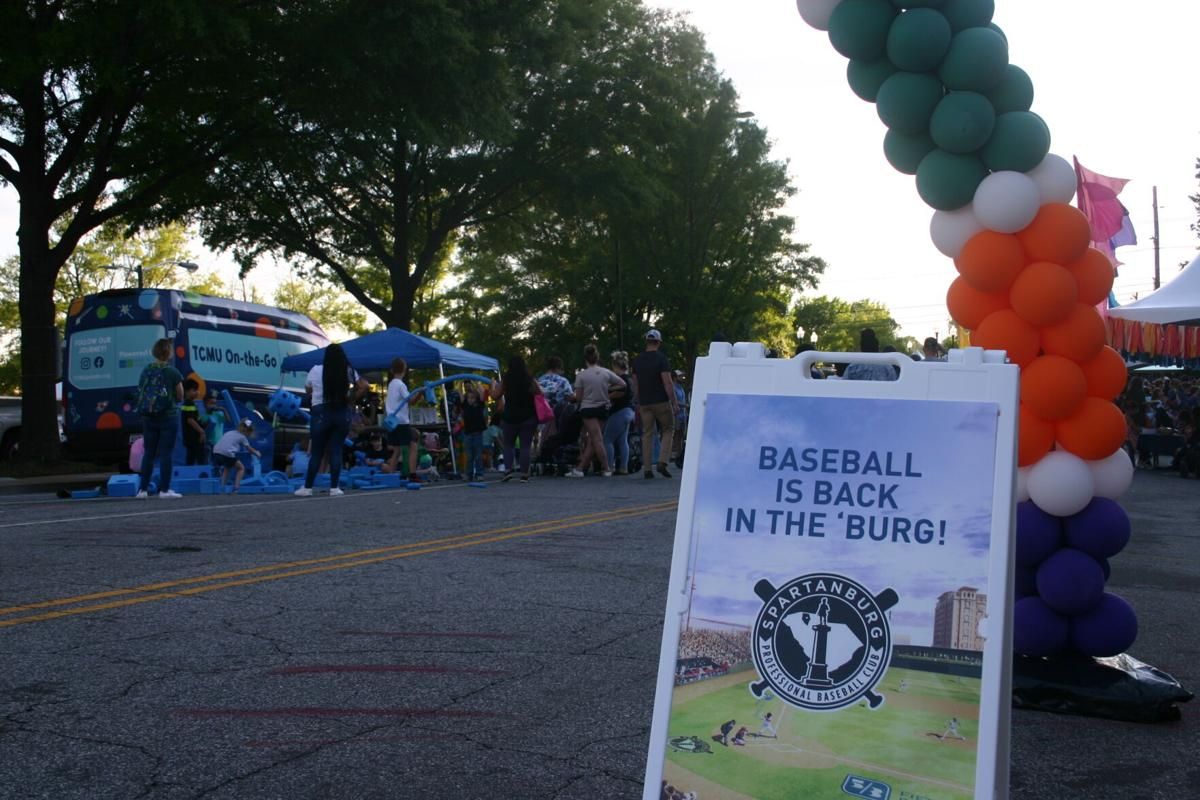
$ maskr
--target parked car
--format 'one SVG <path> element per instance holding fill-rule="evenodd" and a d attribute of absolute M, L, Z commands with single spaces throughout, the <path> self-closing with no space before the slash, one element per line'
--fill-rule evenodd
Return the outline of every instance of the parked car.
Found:
<path fill-rule="evenodd" d="M 0 396 L 0 460 L 9 460 L 19 445 L 22 416 L 22 398 L 10 396 Z M 65 441 L 61 410 L 58 416 L 58 425 L 60 441 Z M 61 400 L 61 384 L 59 384 L 57 391 Z"/>

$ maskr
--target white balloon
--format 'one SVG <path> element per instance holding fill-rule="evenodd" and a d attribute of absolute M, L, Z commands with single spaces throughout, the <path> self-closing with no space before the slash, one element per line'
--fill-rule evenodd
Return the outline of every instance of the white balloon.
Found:
<path fill-rule="evenodd" d="M 818 30 L 824 31 L 828 30 L 829 21 L 833 11 L 843 0 L 797 0 L 797 8 L 804 21 L 812 27 Z"/>
<path fill-rule="evenodd" d="M 1115 499 L 1122 495 L 1129 487 L 1133 479 L 1135 467 L 1123 447 L 1105 459 L 1087 462 L 1092 473 L 1094 482 L 1094 492 L 1096 496 Z"/>
<path fill-rule="evenodd" d="M 935 247 L 946 256 L 952 259 L 957 257 L 969 239 L 985 228 L 977 218 L 969 205 L 953 211 L 935 211 L 930 224 L 930 234 Z"/>
<path fill-rule="evenodd" d="M 1075 514 L 1087 506 L 1094 494 L 1094 480 L 1088 463 L 1065 451 L 1051 451 L 1029 469 L 1028 484 L 1030 498 L 1040 509 L 1051 515 L 1063 517 Z"/>
<path fill-rule="evenodd" d="M 977 188 L 972 206 L 975 217 L 988 229 L 1005 234 L 1014 233 L 1027 227 L 1037 215 L 1041 202 L 1039 187 L 1034 180 L 1023 173 L 1012 171 L 999 171 L 988 175 Z"/>
<path fill-rule="evenodd" d="M 1016 486 L 1016 502 L 1023 502 L 1030 499 L 1028 483 L 1030 467 L 1023 467 L 1017 469 Z"/>
<path fill-rule="evenodd" d="M 1054 154 L 1048 154 L 1038 166 L 1026 173 L 1038 186 L 1042 204 L 1049 203 L 1069 203 L 1075 195 L 1077 184 L 1074 168 L 1067 160 Z"/>

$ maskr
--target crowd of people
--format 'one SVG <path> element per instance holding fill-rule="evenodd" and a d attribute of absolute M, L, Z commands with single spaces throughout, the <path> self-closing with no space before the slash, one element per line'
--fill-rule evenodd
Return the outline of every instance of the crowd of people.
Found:
<path fill-rule="evenodd" d="M 708 628 L 689 628 L 681 633 L 679 643 L 679 659 L 706 658 L 717 664 L 735 665 L 750 660 L 751 654 L 749 631 L 724 631 Z"/>
<path fill-rule="evenodd" d="M 1126 416 L 1127 426 L 1126 449 L 1139 467 L 1150 468 L 1157 467 L 1158 449 L 1151 449 L 1149 436 L 1165 437 L 1173 467 L 1185 477 L 1193 476 L 1200 477 L 1200 378 L 1162 376 L 1150 379 L 1135 377 L 1130 380 L 1119 402 Z"/>

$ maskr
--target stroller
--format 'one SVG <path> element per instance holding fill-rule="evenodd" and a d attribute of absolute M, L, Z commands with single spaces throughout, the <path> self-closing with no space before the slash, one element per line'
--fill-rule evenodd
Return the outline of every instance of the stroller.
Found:
<path fill-rule="evenodd" d="M 575 403 L 562 403 L 555 410 L 554 432 L 544 438 L 538 451 L 535 463 L 538 474 L 547 475 L 565 475 L 578 461 L 580 454 L 579 440 L 582 432 L 582 418 Z"/>

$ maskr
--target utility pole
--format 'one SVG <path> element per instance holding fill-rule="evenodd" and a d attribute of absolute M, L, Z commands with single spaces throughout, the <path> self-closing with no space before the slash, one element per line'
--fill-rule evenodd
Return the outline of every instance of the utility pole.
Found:
<path fill-rule="evenodd" d="M 1152 188 L 1153 216 L 1153 221 L 1154 265 L 1153 286 L 1154 290 L 1160 289 L 1160 255 L 1159 222 L 1157 192 L 1157 185 Z"/>

